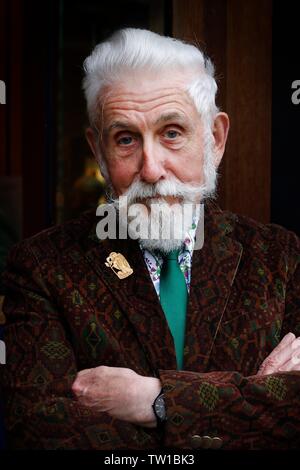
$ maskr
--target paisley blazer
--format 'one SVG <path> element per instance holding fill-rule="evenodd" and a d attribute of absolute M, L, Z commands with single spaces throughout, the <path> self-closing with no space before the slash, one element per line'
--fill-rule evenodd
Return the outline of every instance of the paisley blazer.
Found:
<path fill-rule="evenodd" d="M 299 241 L 295 235 L 276 225 L 263 225 L 247 218 L 223 211 L 213 204 L 208 202 L 205 213 L 205 239 L 203 248 L 193 253 L 191 286 L 187 315 L 183 371 L 176 370 L 176 358 L 173 340 L 137 242 L 130 240 L 98 240 L 95 230 L 97 221 L 94 210 L 84 213 L 80 218 L 46 230 L 14 247 L 10 254 L 3 280 L 6 288 L 4 311 L 6 317 L 5 336 L 7 351 L 7 365 L 1 368 L 9 448 L 74 449 L 134 449 L 216 447 L 227 449 L 286 449 L 300 447 L 300 372 L 277 373 L 264 376 L 256 376 L 259 366 L 287 332 L 291 331 L 300 336 L 300 258 Z M 142 428 L 110 417 L 106 412 L 96 415 L 74 400 L 71 389 L 77 371 L 100 365 L 131 368 L 141 375 L 159 377 L 163 385 L 168 419 L 163 430 Z M 134 272 L 121 280 L 105 262 L 111 252 L 122 253 Z"/>

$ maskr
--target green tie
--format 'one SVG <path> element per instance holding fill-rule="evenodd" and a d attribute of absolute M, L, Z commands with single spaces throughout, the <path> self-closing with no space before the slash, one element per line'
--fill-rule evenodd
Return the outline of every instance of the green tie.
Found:
<path fill-rule="evenodd" d="M 186 314 L 187 300 L 188 296 L 186 284 L 183 274 L 178 263 L 178 255 L 179 251 L 176 250 L 169 253 L 164 259 L 160 277 L 160 301 L 163 309 L 174 340 L 177 360 L 177 368 L 180 370 L 183 366 L 183 355 L 185 331 Z"/>

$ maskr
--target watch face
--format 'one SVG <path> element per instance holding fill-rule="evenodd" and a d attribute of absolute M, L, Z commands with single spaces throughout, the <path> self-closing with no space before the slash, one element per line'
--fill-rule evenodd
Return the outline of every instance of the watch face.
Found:
<path fill-rule="evenodd" d="M 166 416 L 165 405 L 164 399 L 163 396 L 160 396 L 156 399 L 155 404 L 155 411 L 159 419 L 164 420 Z"/>

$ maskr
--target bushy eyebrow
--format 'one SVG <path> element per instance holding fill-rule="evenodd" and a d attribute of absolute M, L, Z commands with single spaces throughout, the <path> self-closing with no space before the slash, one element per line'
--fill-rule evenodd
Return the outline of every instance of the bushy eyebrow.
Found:
<path fill-rule="evenodd" d="M 158 125 L 162 123 L 166 123 L 170 121 L 175 121 L 179 122 L 183 124 L 187 122 L 184 115 L 180 113 L 176 112 L 170 112 L 172 113 L 167 113 L 163 114 L 160 116 L 158 118 L 154 123 L 154 125 Z M 112 130 L 117 129 L 125 130 L 131 128 L 132 128 L 132 124 L 128 121 L 115 120 L 105 128 L 103 130 L 104 135 L 108 135 Z"/>
<path fill-rule="evenodd" d="M 131 123 L 126 121 L 120 121 L 116 120 L 118 121 L 113 121 L 109 126 L 103 129 L 103 133 L 106 135 L 110 133 L 113 129 L 127 129 L 131 127 Z"/>
<path fill-rule="evenodd" d="M 176 112 L 171 112 L 173 113 L 167 113 L 163 114 L 156 120 L 154 124 L 157 125 L 161 123 L 165 123 L 171 121 L 175 121 L 179 122 L 183 124 L 186 123 L 186 120 L 184 115 L 180 113 Z"/>

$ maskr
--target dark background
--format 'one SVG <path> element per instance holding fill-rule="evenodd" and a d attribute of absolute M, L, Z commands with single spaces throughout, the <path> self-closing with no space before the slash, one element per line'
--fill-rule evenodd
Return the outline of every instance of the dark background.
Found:
<path fill-rule="evenodd" d="M 300 224 L 298 214 L 299 188 L 298 181 L 298 126 L 300 107 L 291 103 L 291 82 L 300 78 L 297 25 L 299 18 L 300 7 L 293 1 L 247 0 L 118 0 L 113 1 L 83 0 L 54 0 L 47 2 L 28 0 L 0 0 L 0 79 L 7 83 L 7 105 L 0 105 L 0 209 L 3 220 L 13 234 L 13 240 L 29 236 L 53 224 L 60 223 L 74 216 L 97 202 L 103 196 L 103 185 L 84 137 L 84 128 L 87 123 L 83 94 L 81 90 L 82 62 L 94 46 L 119 27 L 130 26 L 149 28 L 158 32 L 186 39 L 200 45 L 216 62 L 219 87 L 218 104 L 230 114 L 231 129 L 226 153 L 222 162 L 218 201 L 223 208 L 247 215 L 263 222 L 275 222 L 300 234 Z"/>
<path fill-rule="evenodd" d="M 300 3 L 274 1 L 273 6 L 273 40 L 272 57 L 273 61 L 272 74 L 272 155 L 271 178 L 271 212 L 270 217 L 271 221 L 282 225 L 300 235 L 300 212 L 299 208 L 300 198 L 299 162 L 300 158 L 300 105 L 294 105 L 291 100 L 291 82 L 300 79 L 300 52 L 299 33 Z"/>

